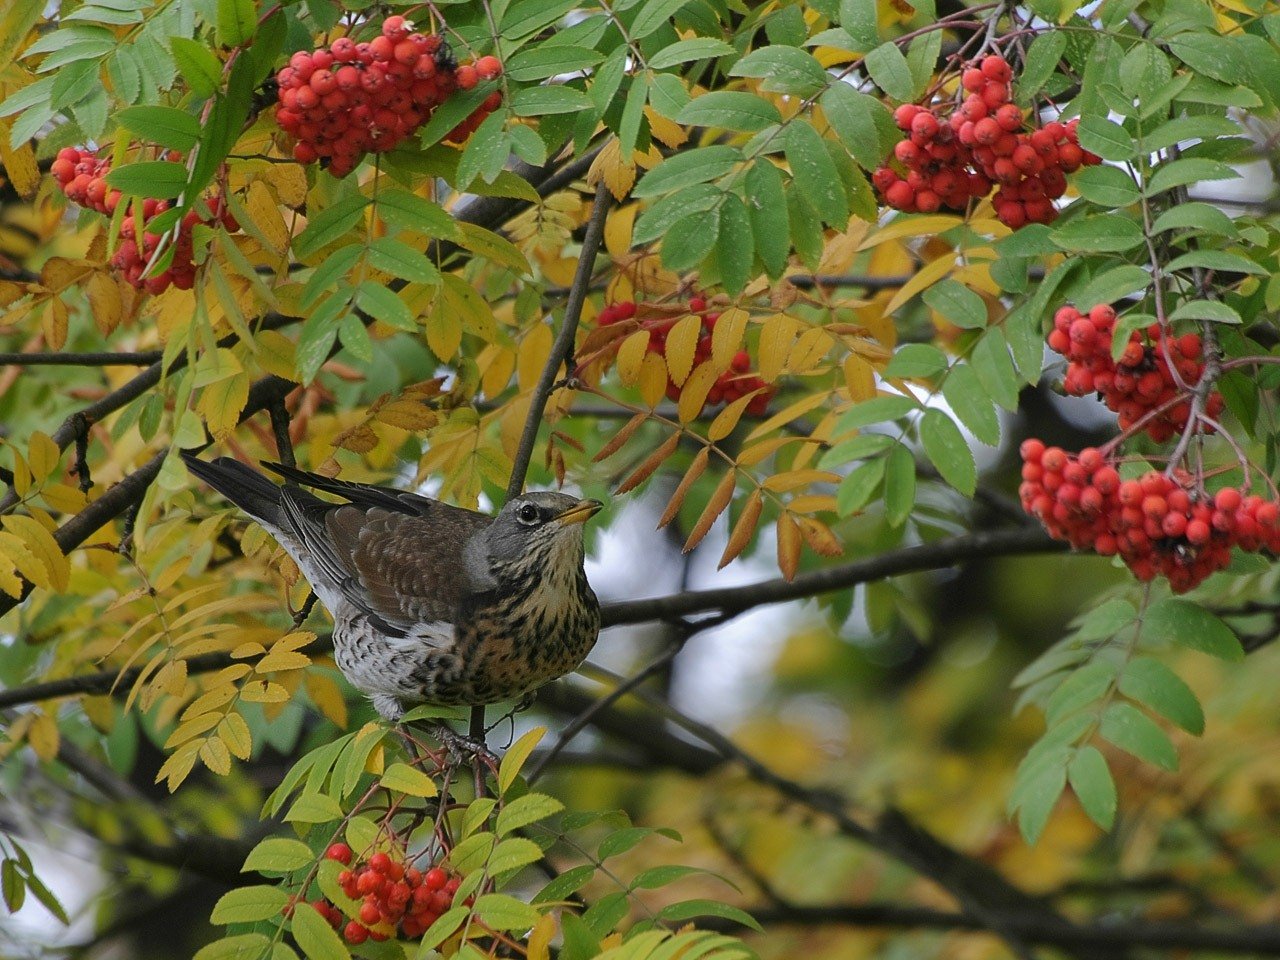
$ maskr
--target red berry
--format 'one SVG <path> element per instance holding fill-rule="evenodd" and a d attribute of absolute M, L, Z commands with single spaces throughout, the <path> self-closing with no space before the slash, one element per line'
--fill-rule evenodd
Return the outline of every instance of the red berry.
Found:
<path fill-rule="evenodd" d="M 328 859 L 335 860 L 345 865 L 350 863 L 353 853 L 352 849 L 345 843 L 337 842 L 328 847 L 325 855 Z"/>

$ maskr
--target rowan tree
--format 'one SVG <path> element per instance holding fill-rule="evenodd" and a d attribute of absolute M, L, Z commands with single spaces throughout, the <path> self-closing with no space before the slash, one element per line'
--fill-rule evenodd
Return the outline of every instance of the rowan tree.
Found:
<path fill-rule="evenodd" d="M 1276 416 L 1280 237 L 1272 186 L 1280 79 L 1280 7 L 1269 0 L 723 3 L 716 0 L 463 0 L 417 3 L 221 0 L 16 0 L 0 21 L 0 589 L 0 885 L 10 913 L 35 900 L 62 922 L 91 917 L 79 955 L 130 937 L 132 955 L 214 958 L 916 956 L 1276 955 L 1272 647 L 1280 612 Z M 624 547 L 635 596 L 605 596 L 600 652 L 620 673 L 591 662 L 486 732 L 502 761 L 467 764 L 410 726 L 411 746 L 342 680 L 305 580 L 269 536 L 189 477 L 178 452 L 210 449 L 492 509 L 525 486 L 569 487 L 608 502 L 593 543 L 637 535 L 624 513 L 667 531 Z M 706 672 L 707 632 L 760 607 L 802 599 L 724 729 L 697 716 L 679 690 Z M 41 853 L 85 841 L 112 888 L 67 914 Z M 415 709 L 409 721 L 446 718 L 482 734 L 505 713 Z M 36 953 L 28 927 L 12 927 L 10 948 Z M 746 564 L 748 585 L 708 571 Z"/>

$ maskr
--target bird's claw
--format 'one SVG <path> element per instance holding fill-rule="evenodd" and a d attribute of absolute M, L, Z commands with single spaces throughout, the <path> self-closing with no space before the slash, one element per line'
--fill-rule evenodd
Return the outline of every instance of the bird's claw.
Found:
<path fill-rule="evenodd" d="M 484 742 L 457 732 L 445 724 L 434 725 L 434 732 L 441 745 L 447 752 L 455 765 L 475 763 L 496 769 L 498 760 L 495 754 L 490 751 Z"/>

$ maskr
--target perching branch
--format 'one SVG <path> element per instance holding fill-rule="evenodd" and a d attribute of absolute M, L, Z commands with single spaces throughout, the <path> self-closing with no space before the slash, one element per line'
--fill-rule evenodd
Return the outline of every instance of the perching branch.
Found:
<path fill-rule="evenodd" d="M 517 496 L 523 488 L 533 449 L 557 372 L 571 357 L 578 325 L 603 234 L 604 224 L 609 208 L 610 195 L 603 179 L 599 184 L 581 248 L 580 257 L 570 290 L 562 324 L 535 387 L 515 456 L 507 492 L 507 499 Z"/>

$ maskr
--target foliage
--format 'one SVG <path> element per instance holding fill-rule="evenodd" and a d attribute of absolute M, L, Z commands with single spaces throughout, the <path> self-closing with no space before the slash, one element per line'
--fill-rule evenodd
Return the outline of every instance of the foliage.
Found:
<path fill-rule="evenodd" d="M 1206 193 L 1273 145 L 1280 101 L 1280 11 L 1266 0 L 1028 0 L 1027 4 L 844 1 L 735 5 L 714 0 L 497 0 L 373 5 L 249 0 L 85 0 L 63 4 L 52 21 L 22 0 L 0 14 L 0 679 L 14 693 L 3 714 L 2 772 L 15 787 L 29 763 L 71 798 L 88 788 L 137 807 L 105 824 L 80 806 L 73 816 L 127 856 L 181 844 L 184 837 L 243 837 L 265 781 L 274 835 L 256 841 L 242 861 L 262 882 L 236 886 L 212 910 L 228 932 L 198 956 L 390 956 L 378 940 L 348 944 L 302 905 L 321 897 L 356 921 L 327 850 L 334 843 L 445 862 L 461 881 L 417 955 L 489 956 L 501 947 L 533 958 L 746 956 L 746 947 L 719 931 L 755 923 L 709 871 L 646 861 L 656 830 L 560 807 L 627 803 L 628 790 L 558 771 L 565 796 L 534 792 L 518 773 L 535 742 L 526 735 L 486 781 L 459 782 L 457 765 L 429 743 L 403 753 L 334 672 L 319 618 L 304 630 L 307 585 L 259 527 L 194 487 L 175 451 L 215 444 L 243 459 L 296 460 L 327 475 L 400 484 L 465 506 L 501 501 L 533 451 L 532 482 L 613 494 L 606 526 L 629 504 L 659 503 L 684 550 L 715 549 L 721 563 L 769 564 L 782 576 L 764 587 L 605 608 L 606 623 L 671 622 L 681 645 L 709 623 L 767 601 L 824 594 L 822 635 L 796 628 L 766 698 L 824 689 L 844 716 L 861 681 L 840 633 L 924 642 L 963 629 L 933 608 L 941 580 L 891 579 L 953 563 L 1058 547 L 1014 504 L 1006 453 L 1015 439 L 1056 432 L 1074 450 L 1089 444 L 1125 482 L 1156 471 L 1192 505 L 1228 489 L 1274 502 L 1279 224 L 1266 208 L 1238 211 Z M 1217 714 L 1202 654 L 1233 664 L 1271 640 L 1276 607 L 1272 553 L 1229 552 L 1251 542 L 1232 510 L 1220 533 L 1224 570 L 1180 578 L 1198 554 L 1184 523 L 1116 548 L 1143 513 L 1071 543 L 1119 555 L 1146 583 L 1080 555 L 1031 573 L 1000 567 L 1016 598 L 988 591 L 988 626 L 1008 642 L 1020 617 L 1027 635 L 1067 634 L 996 668 L 1044 718 L 1037 740 L 1027 719 L 1007 720 L 998 767 L 1010 782 L 979 783 L 968 794 L 1000 800 L 1027 841 L 1081 833 L 1080 810 L 1102 830 L 1139 817 L 1156 772 L 1208 762 Z M 610 701 L 563 710 L 660 762 L 703 777 L 736 759 L 757 784 L 936 881 L 974 921 L 1018 944 L 1016 892 L 981 881 L 977 892 L 871 815 L 837 811 L 783 773 L 818 775 L 783 721 L 752 718 L 738 739 L 767 746 L 768 765 L 649 694 L 663 652 Z M 297 54 L 347 38 L 368 42 L 401 12 L 445 40 L 462 65 L 385 150 L 376 136 L 322 170 L 276 118 Z M 887 186 L 942 172 L 904 163 L 915 117 L 945 119 L 976 91 L 964 73 L 999 53 L 1029 146 L 1049 123 L 1060 146 L 1104 161 L 1073 172 L 1043 222 L 1010 227 L 1009 195 L 1033 178 L 1014 172 L 993 199 L 976 188 L 961 210 L 903 213 Z M 1110 376 L 1131 344 L 1131 369 L 1164 370 L 1151 417 L 1125 414 L 1091 439 L 1043 412 L 1055 313 L 1114 307 L 1088 361 Z M 725 837 L 714 812 L 681 825 L 784 918 L 803 915 Z M 11 911 L 27 894 L 60 913 L 25 848 L 5 838 L 3 897 Z M 1022 505 L 1058 537 L 1098 518 L 1023 488 Z M 910 764 L 924 780 L 947 749 L 922 744 L 945 724 L 901 706 L 917 738 Z M 815 840 L 785 818 L 740 821 L 811 852 Z M 160 812 L 138 801 L 139 770 L 175 795 Z M 631 721 L 682 722 L 711 754 Z M 1168 345 L 1194 333 L 1194 375 L 1179 375 Z M 1143 573 L 1143 551 L 1162 551 L 1173 588 Z M 1274 548 L 1280 529 L 1259 518 L 1258 549 Z M 262 772 L 273 749 L 289 758 L 289 772 Z M 906 888 L 894 875 L 875 881 L 893 899 Z M 630 882 L 605 861 L 642 864 Z"/>

